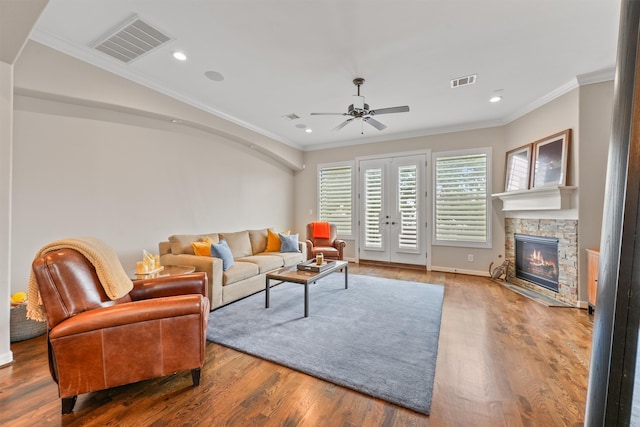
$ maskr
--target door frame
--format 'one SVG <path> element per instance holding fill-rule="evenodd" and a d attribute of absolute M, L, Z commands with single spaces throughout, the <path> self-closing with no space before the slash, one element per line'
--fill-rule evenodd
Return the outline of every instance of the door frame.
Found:
<path fill-rule="evenodd" d="M 427 271 L 431 271 L 432 263 L 431 224 L 432 212 L 432 174 L 430 170 L 431 166 L 431 149 L 426 149 L 422 150 L 414 150 L 408 151 L 387 153 L 375 155 L 359 156 L 355 158 L 355 171 L 354 187 L 358 193 L 354 193 L 355 204 L 354 214 L 356 219 L 355 223 L 356 231 L 354 238 L 355 250 L 355 258 L 356 262 L 360 262 L 361 227 L 360 220 L 360 210 L 361 200 L 359 196 L 361 188 L 360 177 L 360 164 L 362 161 L 383 159 L 419 155 L 424 155 L 426 163 L 424 181 L 424 189 L 427 194 L 425 205 L 426 213 L 425 211 L 424 220 L 426 224 L 425 237 L 425 242 L 426 260 L 425 265 Z"/>

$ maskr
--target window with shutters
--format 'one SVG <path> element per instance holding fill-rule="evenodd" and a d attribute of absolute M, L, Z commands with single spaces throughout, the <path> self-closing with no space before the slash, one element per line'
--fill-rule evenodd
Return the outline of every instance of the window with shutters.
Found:
<path fill-rule="evenodd" d="M 318 185 L 319 185 L 318 193 L 319 197 L 318 206 L 318 217 L 320 221 L 326 221 L 336 225 L 338 234 L 340 238 L 353 238 L 353 175 L 354 171 L 353 162 L 348 163 L 330 164 L 319 165 Z"/>
<path fill-rule="evenodd" d="M 491 148 L 450 152 L 434 153 L 433 158 L 434 187 L 434 210 L 433 245 L 439 245 L 474 247 L 491 247 L 490 205 L 491 159 Z"/>

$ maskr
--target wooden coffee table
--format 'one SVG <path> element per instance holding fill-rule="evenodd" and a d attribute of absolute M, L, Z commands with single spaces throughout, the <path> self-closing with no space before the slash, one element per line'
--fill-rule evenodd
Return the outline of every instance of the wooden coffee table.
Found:
<path fill-rule="evenodd" d="M 274 271 L 266 275 L 265 293 L 265 308 L 269 308 L 270 302 L 270 280 L 277 280 L 279 284 L 285 282 L 295 283 L 304 285 L 304 317 L 308 317 L 309 313 L 309 284 L 314 283 L 318 280 L 330 274 L 339 270 L 344 270 L 345 289 L 348 289 L 348 261 L 332 261 L 327 268 L 319 272 L 298 270 L 297 265 L 282 268 Z"/>

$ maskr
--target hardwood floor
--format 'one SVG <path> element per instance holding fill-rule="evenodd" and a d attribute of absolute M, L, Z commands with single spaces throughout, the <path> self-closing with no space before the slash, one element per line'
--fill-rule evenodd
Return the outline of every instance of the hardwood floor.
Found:
<path fill-rule="evenodd" d="M 350 274 L 361 274 L 446 285 L 431 415 L 425 416 L 280 366 L 212 343 L 208 344 L 201 385 L 193 389 L 189 372 L 79 396 L 73 413 L 62 417 L 56 386 L 48 373 L 45 336 L 12 344 L 15 362 L 0 371 L 0 425 L 15 426 L 375 426 L 575 426 L 583 424 L 593 319 L 584 310 L 567 308 L 548 308 L 515 293 L 487 278 L 374 266 L 360 266 L 351 264 Z"/>

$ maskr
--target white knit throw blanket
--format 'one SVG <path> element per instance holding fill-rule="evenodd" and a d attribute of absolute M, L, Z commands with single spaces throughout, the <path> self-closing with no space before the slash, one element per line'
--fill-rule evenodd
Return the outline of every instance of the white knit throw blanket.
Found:
<path fill-rule="evenodd" d="M 81 237 L 55 241 L 42 247 L 36 255 L 34 260 L 50 252 L 66 248 L 75 250 L 85 256 L 94 267 L 107 296 L 113 300 L 118 299 L 129 293 L 133 287 L 133 283 L 124 270 L 114 250 L 100 239 L 89 237 Z M 38 321 L 46 321 L 38 286 L 32 269 L 30 276 L 28 287 L 27 318 Z"/>

